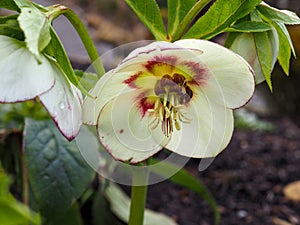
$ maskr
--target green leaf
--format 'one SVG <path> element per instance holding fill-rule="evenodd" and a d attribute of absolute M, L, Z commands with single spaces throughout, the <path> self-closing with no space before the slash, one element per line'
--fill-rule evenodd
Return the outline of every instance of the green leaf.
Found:
<path fill-rule="evenodd" d="M 154 36 L 157 40 L 166 40 L 167 38 L 166 32 L 164 24 L 160 10 L 155 0 L 125 0 L 125 2 L 129 5 L 139 18 Z"/>
<path fill-rule="evenodd" d="M 56 60 L 60 67 L 71 83 L 72 83 L 81 91 L 85 94 L 87 95 L 88 94 L 84 87 L 80 84 L 77 78 L 73 69 L 70 61 L 62 43 L 61 42 L 53 27 L 50 27 L 50 30 L 51 40 L 47 47 L 46 46 L 45 52 L 51 56 Z"/>
<path fill-rule="evenodd" d="M 264 22 L 250 21 L 244 21 L 240 23 L 237 23 L 225 30 L 228 32 L 262 32 L 267 31 L 272 29 L 271 25 L 268 25 L 270 24 Z"/>
<path fill-rule="evenodd" d="M 24 34 L 20 27 L 19 28 L 19 24 L 17 20 L 18 15 L 11 15 L 13 16 L 8 16 L 0 17 L 0 35 L 3 35 L 18 39 L 23 41 L 24 39 Z"/>
<path fill-rule="evenodd" d="M 231 26 L 234 22 L 248 14 L 253 10 L 255 6 L 259 4 L 262 0 L 217 0 L 204 16 L 199 19 L 185 35 L 184 38 L 196 38 L 209 39 L 224 31 L 227 28 Z"/>
<path fill-rule="evenodd" d="M 110 209 L 110 207 L 109 203 L 105 197 L 103 192 L 101 191 L 97 191 L 99 192 L 96 192 L 93 202 L 92 211 L 93 225 L 103 225 L 110 224 L 117 225 L 121 225 L 124 224 L 120 222 Z"/>
<path fill-rule="evenodd" d="M 75 199 L 79 197 L 87 187 L 92 180 L 95 174 L 82 157 L 75 142 L 68 142 L 60 133 L 53 122 L 49 120 L 43 121 L 36 121 L 32 119 L 26 119 L 25 123 L 24 136 L 25 162 L 28 172 L 29 183 L 33 191 L 34 197 L 39 207 L 40 212 L 48 221 L 60 216 L 67 212 L 70 208 Z"/>
<path fill-rule="evenodd" d="M 257 10 L 265 17 L 273 21 L 282 23 L 290 25 L 300 24 L 300 19 L 295 13 L 288 10 L 280 10 L 276 8 L 270 6 L 265 3 L 263 3 L 257 6 Z"/>
<path fill-rule="evenodd" d="M 271 73 L 273 68 L 272 63 L 272 57 L 273 55 L 270 42 L 269 41 L 269 37 L 267 33 L 263 32 L 259 33 L 254 33 L 255 46 L 256 48 L 258 58 L 262 71 L 263 74 L 270 89 L 272 90 Z"/>
<path fill-rule="evenodd" d="M 21 8 L 21 12 L 18 18 L 19 24 L 25 35 L 25 41 L 27 45 L 27 47 L 35 56 L 38 59 L 39 63 L 41 59 L 40 52 L 42 52 L 49 43 L 51 39 L 50 32 L 50 25 L 46 17 L 41 11 L 37 9 L 33 6 L 29 7 L 23 7 Z"/>
<path fill-rule="evenodd" d="M 46 224 L 49 225 L 83 225 L 83 220 L 82 222 L 81 216 L 80 209 L 77 203 L 74 203 L 70 209 L 62 216 Z"/>
<path fill-rule="evenodd" d="M 0 224 L 3 225 L 29 225 L 27 224 L 36 225 L 40 225 L 41 223 L 41 219 L 39 215 L 31 211 L 30 210 L 27 206 L 17 201 L 12 195 L 9 191 L 9 186 L 11 183 L 11 178 L 7 177 L 3 170 L 0 167 Z"/>
<path fill-rule="evenodd" d="M 0 8 L 3 8 L 15 11 L 18 11 L 19 13 L 20 9 L 19 8 L 13 0 L 1 0 L 0 3 Z"/>
<path fill-rule="evenodd" d="M 168 178 L 169 174 L 172 174 L 172 171 L 178 171 L 177 173 L 170 178 L 168 179 L 174 183 L 187 188 L 197 193 L 209 204 L 212 209 L 214 213 L 215 219 L 215 224 L 219 224 L 220 220 L 220 213 L 219 213 L 217 204 L 211 195 L 209 191 L 197 178 L 190 174 L 187 170 L 183 169 L 179 169 L 177 165 L 165 161 L 161 161 L 156 159 L 152 159 L 152 163 L 158 164 L 159 162 L 159 167 L 151 167 L 152 171 L 153 172 L 161 176 Z"/>
<path fill-rule="evenodd" d="M 198 0 L 168 0 L 168 33 L 171 34 L 172 34 L 174 30 L 175 30 L 182 20 L 197 1 Z"/>
<path fill-rule="evenodd" d="M 274 26 L 277 31 L 279 39 L 279 47 L 278 60 L 282 68 L 286 75 L 289 75 L 289 70 L 290 64 L 291 54 L 292 50 L 295 56 L 295 54 L 292 42 L 288 32 L 284 24 L 277 22 L 279 23 L 274 23 Z"/>
<path fill-rule="evenodd" d="M 116 185 L 112 183 L 109 183 L 109 185 L 106 189 L 105 191 L 105 195 L 109 202 L 112 210 L 118 218 L 122 220 L 123 222 L 128 223 L 129 215 L 130 204 L 130 200 L 128 196 L 124 193 L 121 188 Z M 154 212 L 154 211 L 147 209 L 145 211 L 144 221 L 144 225 L 162 224 L 165 225 L 177 225 L 177 223 L 175 222 L 170 218 L 163 214 Z"/>

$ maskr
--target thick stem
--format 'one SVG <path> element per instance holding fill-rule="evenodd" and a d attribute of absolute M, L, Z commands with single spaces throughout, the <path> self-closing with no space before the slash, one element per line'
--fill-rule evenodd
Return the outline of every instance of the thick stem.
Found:
<path fill-rule="evenodd" d="M 105 73 L 105 70 L 102 63 L 96 48 L 85 26 L 78 16 L 70 9 L 65 6 L 61 5 L 55 5 L 50 7 L 47 16 L 51 22 L 53 20 L 57 17 L 62 14 L 67 18 L 75 29 L 79 36 L 90 58 L 94 68 L 98 76 L 99 77 Z"/>
<path fill-rule="evenodd" d="M 212 0 L 199 0 L 190 10 L 183 19 L 179 26 L 177 26 L 177 30 L 176 28 L 171 35 L 171 42 L 173 42 L 180 39 L 186 30 L 187 28 L 201 11 L 202 11 L 204 7 L 208 5 L 211 1 Z"/>
<path fill-rule="evenodd" d="M 131 191 L 131 199 L 130 212 L 129 221 L 128 225 L 143 225 L 144 221 L 144 213 L 146 204 L 147 194 L 148 182 L 149 172 L 147 168 L 143 169 L 141 169 L 142 167 L 133 170 L 133 183 Z"/>
<path fill-rule="evenodd" d="M 93 64 L 95 70 L 99 77 L 105 73 L 105 70 L 102 63 L 92 39 L 91 38 L 85 26 L 75 13 L 72 10 L 68 9 L 64 14 L 65 16 L 71 23 L 77 32 L 81 39 Z"/>

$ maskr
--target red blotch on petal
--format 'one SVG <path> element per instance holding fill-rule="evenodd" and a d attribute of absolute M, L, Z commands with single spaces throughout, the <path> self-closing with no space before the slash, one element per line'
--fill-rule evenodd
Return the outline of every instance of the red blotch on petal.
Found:
<path fill-rule="evenodd" d="M 209 72 L 208 68 L 207 68 L 199 63 L 191 61 L 186 61 L 188 62 L 184 62 L 181 64 L 188 68 L 191 72 L 192 82 L 192 84 L 200 86 L 200 85 L 204 84 L 209 77 Z"/>
<path fill-rule="evenodd" d="M 149 109 L 153 109 L 154 108 L 154 104 L 152 100 L 151 102 L 146 96 L 145 98 L 145 93 L 140 94 L 137 98 L 140 99 L 139 102 L 139 106 L 142 117 L 144 117 L 147 112 Z"/>
<path fill-rule="evenodd" d="M 148 71 L 152 71 L 152 68 L 157 65 L 165 64 L 168 65 L 175 66 L 178 60 L 179 59 L 175 56 L 154 56 L 151 60 L 147 61 L 147 62 L 144 66 Z"/>
<path fill-rule="evenodd" d="M 137 88 L 137 85 L 135 83 L 136 79 L 143 73 L 141 71 L 131 76 L 127 79 L 123 81 L 123 83 L 128 85 L 129 87 L 133 88 Z"/>

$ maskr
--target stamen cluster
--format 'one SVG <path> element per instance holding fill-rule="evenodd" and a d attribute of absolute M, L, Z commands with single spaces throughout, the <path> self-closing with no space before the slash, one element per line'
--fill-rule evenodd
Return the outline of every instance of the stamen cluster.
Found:
<path fill-rule="evenodd" d="M 174 130 L 174 125 L 177 131 L 181 129 L 179 121 L 185 123 L 189 123 L 190 119 L 187 118 L 182 111 L 183 105 L 189 102 L 193 96 L 193 91 L 188 85 L 186 79 L 183 75 L 176 73 L 175 72 L 172 76 L 167 74 L 163 76 L 160 80 L 158 80 L 154 88 L 154 92 L 158 98 L 156 100 L 153 109 L 149 109 L 148 112 L 153 113 L 155 117 L 153 121 L 151 121 L 150 126 L 151 129 L 155 129 L 161 121 L 162 125 L 162 130 L 165 136 L 169 137 Z"/>

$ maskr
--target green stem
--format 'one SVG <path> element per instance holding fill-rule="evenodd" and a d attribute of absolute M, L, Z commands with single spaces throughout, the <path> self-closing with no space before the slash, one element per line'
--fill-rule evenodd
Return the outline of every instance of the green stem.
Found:
<path fill-rule="evenodd" d="M 94 68 L 98 76 L 99 77 L 105 73 L 105 70 L 102 63 L 92 39 L 91 38 L 85 26 L 77 15 L 70 9 L 65 6 L 61 5 L 55 5 L 48 7 L 49 11 L 47 15 L 47 16 L 51 22 L 53 20 L 57 17 L 62 14 L 67 18 L 75 29 L 83 43 L 86 50 L 90 58 Z"/>
<path fill-rule="evenodd" d="M 148 184 L 147 186 L 148 180 L 149 172 L 147 168 L 140 170 L 143 167 L 139 167 L 138 170 L 134 170 L 133 173 L 133 182 L 131 192 L 131 199 L 130 212 L 129 221 L 128 225 L 143 225 L 144 221 L 144 214 L 146 203 L 147 196 L 147 192 Z"/>
<path fill-rule="evenodd" d="M 177 28 L 178 29 L 175 29 L 171 35 L 171 42 L 173 42 L 180 39 L 186 30 L 187 28 L 201 11 L 206 6 L 212 1 L 210 0 L 199 0 L 190 10 L 183 19 Z"/>

